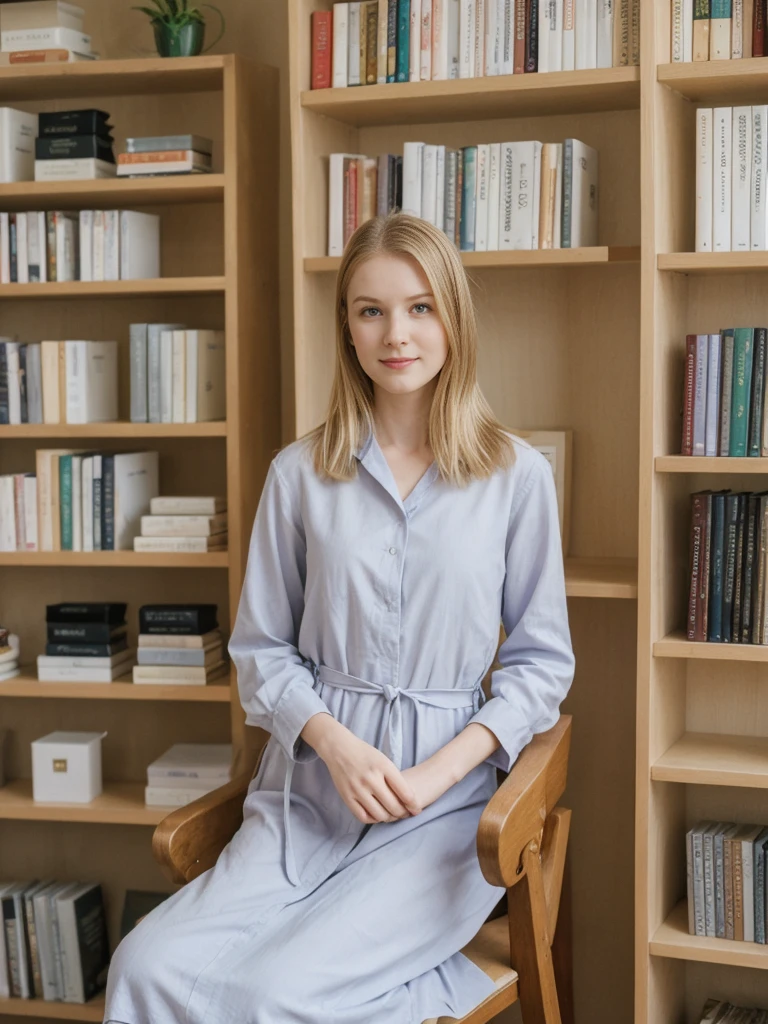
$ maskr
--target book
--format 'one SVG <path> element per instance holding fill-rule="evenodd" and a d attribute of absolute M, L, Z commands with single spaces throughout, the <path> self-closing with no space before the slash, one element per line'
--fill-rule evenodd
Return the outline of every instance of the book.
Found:
<path fill-rule="evenodd" d="M 180 807 L 192 802 L 197 799 L 216 789 L 218 785 L 210 785 L 200 788 L 190 787 L 182 789 L 177 787 L 165 787 L 146 785 L 145 790 L 145 804 L 149 806 L 172 807 Z"/>
<path fill-rule="evenodd" d="M 192 780 L 203 779 L 210 780 L 220 783 L 231 778 L 231 766 L 233 755 L 233 748 L 231 744 L 204 743 L 176 743 L 147 766 L 147 778 L 150 783 L 167 785 L 172 778 L 180 778 L 192 783 Z"/>
<path fill-rule="evenodd" d="M 33 180 L 35 160 L 34 151 L 34 141 L 38 133 L 38 115 L 10 107 L 0 107 L 0 183 Z"/>
<path fill-rule="evenodd" d="M 13 29 L 5 31 L 0 30 L 0 49 L 7 52 L 47 48 L 62 48 L 85 54 L 91 52 L 91 37 L 78 29 L 60 25 L 54 25 L 35 28 Z"/>
<path fill-rule="evenodd" d="M 126 634 L 126 623 L 96 622 L 60 622 L 47 621 L 46 626 L 47 643 L 51 644 L 58 643 L 85 643 L 108 644 L 123 640 Z"/>
<path fill-rule="evenodd" d="M 64 1002 L 85 1003 L 105 985 L 109 962 L 109 945 L 101 886 L 93 883 L 85 883 L 56 896 L 59 938 L 63 954 Z"/>
<path fill-rule="evenodd" d="M 225 496 L 158 496 L 151 499 L 150 504 L 150 514 L 155 515 L 190 515 L 211 516 L 227 511 L 227 500 Z"/>
<path fill-rule="evenodd" d="M 34 164 L 34 181 L 40 181 L 97 180 L 116 176 L 116 167 L 114 163 L 98 158 L 83 157 L 85 158 L 73 158 L 35 159 Z"/>
<path fill-rule="evenodd" d="M 143 647 L 138 650 L 136 659 L 139 666 L 170 666 L 183 667 L 187 666 L 209 668 L 218 665 L 224 660 L 221 640 L 205 648 L 191 648 Z"/>
<path fill-rule="evenodd" d="M 217 604 L 156 604 L 141 606 L 139 610 L 140 634 L 161 634 L 165 633 L 196 634 L 206 633 L 218 627 L 217 616 Z"/>
<path fill-rule="evenodd" d="M 84 135 L 40 135 L 35 141 L 35 160 L 67 159 L 74 159 L 91 158 L 110 163 L 115 163 L 111 139 L 92 134 Z"/>
<path fill-rule="evenodd" d="M 110 683 L 128 674 L 133 662 L 132 658 L 128 658 L 110 667 L 95 668 L 79 666 L 38 666 L 38 680 L 42 682 L 71 682 L 94 683 Z"/>
<path fill-rule="evenodd" d="M 133 684 L 145 683 L 160 684 L 168 683 L 196 685 L 206 683 L 229 671 L 229 663 L 222 660 L 209 665 L 197 666 L 163 664 L 134 665 L 133 670 Z"/>
<path fill-rule="evenodd" d="M 158 476 L 159 470 L 158 451 L 146 451 L 144 452 L 121 452 L 111 456 L 114 478 L 113 513 L 114 537 L 107 538 L 114 544 L 114 550 L 132 550 L 134 540 L 139 534 L 141 518 L 149 510 L 151 498 L 157 496 L 159 489 Z M 110 550 L 109 545 L 104 545 L 104 549 Z"/>
<path fill-rule="evenodd" d="M 696 112 L 696 133 L 695 218 L 695 252 L 711 252 L 713 247 L 713 192 L 714 184 L 713 161 L 713 112 L 711 108 L 698 108 Z"/>
<path fill-rule="evenodd" d="M 201 553 L 227 550 L 227 533 L 221 533 L 211 537 L 153 537 L 135 536 L 133 542 L 133 550 L 144 552 L 170 552 Z"/>
<path fill-rule="evenodd" d="M 198 651 L 216 644 L 222 640 L 222 634 L 217 628 L 204 633 L 187 635 L 169 634 L 148 634 L 140 633 L 138 639 L 138 645 L 140 649 L 146 647 L 152 648 L 156 651 L 170 649 L 176 652 L 191 650 Z"/>
<path fill-rule="evenodd" d="M 145 537 L 207 537 L 226 532 L 228 523 L 227 513 L 220 513 L 213 516 L 195 516 L 189 515 L 161 516 L 147 515 L 141 517 L 141 535 Z"/>
<path fill-rule="evenodd" d="M 115 422 L 118 418 L 117 365 L 119 344 L 115 341 L 65 341 L 66 402 L 65 423 L 78 423 Z"/>
<path fill-rule="evenodd" d="M 126 210 L 120 210 L 119 217 L 120 274 L 120 279 L 144 279 L 160 277 L 160 215 Z"/>
<path fill-rule="evenodd" d="M 185 335 L 185 399 L 183 405 L 186 422 L 209 422 L 226 419 L 226 380 L 225 335 L 222 330 L 186 330 Z"/>
<path fill-rule="evenodd" d="M 0 5 L 0 31 L 15 31 L 59 25 L 82 31 L 85 13 L 82 7 L 62 0 L 24 0 L 24 2 Z"/>
<path fill-rule="evenodd" d="M 331 62 L 330 55 L 332 24 L 332 11 L 313 11 L 311 17 L 311 44 L 312 64 L 310 82 L 310 87 L 314 89 L 329 88 L 331 84 Z"/>
<path fill-rule="evenodd" d="M 575 248 L 585 246 L 596 246 L 598 242 L 598 155 L 597 151 L 576 139 L 566 139 L 563 146 L 562 230 L 561 248 Z"/>
<path fill-rule="evenodd" d="M 46 605 L 46 622 L 67 623 L 86 623 L 101 622 L 116 625 L 124 624 L 127 604 L 122 602 L 68 602 Z"/>
<path fill-rule="evenodd" d="M 121 651 L 113 655 L 102 657 L 88 655 L 83 657 L 72 655 L 38 655 L 37 660 L 38 674 L 41 670 L 54 669 L 78 668 L 89 669 L 103 669 L 114 668 L 124 666 L 123 671 L 135 661 L 135 652 L 126 647 Z"/>
<path fill-rule="evenodd" d="M 32 64 L 63 63 L 79 62 L 98 59 L 96 54 L 92 52 L 87 54 L 79 53 L 63 48 L 44 48 L 40 49 L 22 50 L 10 52 L 0 52 L 0 66 L 6 66 Z"/>
<path fill-rule="evenodd" d="M 213 143 L 211 139 L 194 134 L 171 135 L 130 137 L 125 140 L 125 147 L 126 153 L 159 153 L 164 151 L 185 150 L 191 150 L 200 154 L 212 155 Z"/>

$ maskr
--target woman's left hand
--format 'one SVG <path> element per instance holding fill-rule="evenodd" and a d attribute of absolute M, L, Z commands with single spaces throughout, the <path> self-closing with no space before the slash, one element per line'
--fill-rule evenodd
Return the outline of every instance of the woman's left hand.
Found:
<path fill-rule="evenodd" d="M 401 773 L 403 777 L 414 789 L 417 801 L 423 809 L 435 801 L 453 785 L 455 781 L 445 770 L 438 760 L 432 757 L 410 768 L 404 769 Z"/>

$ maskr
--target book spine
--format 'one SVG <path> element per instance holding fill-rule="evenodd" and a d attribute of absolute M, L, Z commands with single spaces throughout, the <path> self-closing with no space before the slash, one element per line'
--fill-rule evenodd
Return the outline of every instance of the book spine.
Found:
<path fill-rule="evenodd" d="M 475 245 L 476 189 L 476 170 L 477 146 L 464 147 L 463 154 L 463 180 L 461 230 L 461 250 L 466 251 L 474 251 Z"/>
<path fill-rule="evenodd" d="M 693 456 L 693 427 L 695 384 L 696 354 L 696 335 L 686 335 L 686 354 L 685 361 L 684 384 L 683 428 L 682 433 L 681 452 L 682 456 Z"/>
<path fill-rule="evenodd" d="M 695 381 L 693 423 L 693 456 L 705 456 L 706 436 L 706 409 L 708 373 L 708 335 L 696 335 L 696 342 Z"/>
<path fill-rule="evenodd" d="M 738 941 L 744 941 L 743 890 L 743 873 L 741 841 L 734 840 L 732 844 L 733 884 L 733 892 L 734 914 L 733 918 L 734 932 L 733 938 Z"/>
<path fill-rule="evenodd" d="M 740 642 L 746 644 L 750 642 L 752 620 L 753 614 L 753 579 L 755 564 L 755 541 L 757 529 L 758 500 L 755 494 L 749 494 L 747 501 L 746 535 L 744 539 L 744 558 L 740 636 Z"/>
<path fill-rule="evenodd" d="M 714 195 L 713 218 L 713 251 L 731 251 L 731 198 L 732 123 L 732 107 L 714 108 L 713 116 L 714 128 L 713 144 L 714 148 Z"/>
<path fill-rule="evenodd" d="M 711 8 L 710 0 L 694 0 L 693 27 L 693 61 L 709 61 L 710 26 Z"/>
<path fill-rule="evenodd" d="M 720 410 L 719 403 L 721 387 L 721 338 L 719 334 L 709 335 L 708 352 L 706 415 L 705 440 L 705 456 L 717 456 L 719 417 Z"/>
<path fill-rule="evenodd" d="M 713 112 L 711 108 L 699 108 L 696 112 L 696 222 L 695 248 L 697 252 L 711 252 L 713 243 L 713 187 L 714 183 L 713 170 Z"/>
<path fill-rule="evenodd" d="M 715 906 L 715 937 L 724 938 L 724 868 L 723 845 L 723 833 L 721 829 L 714 837 L 714 884 Z"/>
<path fill-rule="evenodd" d="M 709 60 L 716 60 L 731 59 L 731 38 L 732 30 L 731 19 L 732 15 L 731 8 L 731 0 L 711 0 L 710 51 Z"/>
<path fill-rule="evenodd" d="M 752 57 L 765 56 L 765 27 L 766 9 L 764 0 L 755 0 L 753 10 L 752 52 Z"/>
<path fill-rule="evenodd" d="M 331 31 L 332 11 L 314 11 L 311 16 L 312 50 L 311 77 L 311 89 L 329 88 L 331 84 Z"/>
<path fill-rule="evenodd" d="M 683 9 L 683 0 L 672 0 L 671 7 L 671 45 L 670 49 L 671 57 L 671 62 L 676 63 L 683 62 L 683 20 L 684 16 Z"/>
<path fill-rule="evenodd" d="M 765 560 L 768 537 L 766 531 L 766 510 L 768 506 L 768 501 L 765 495 L 759 497 L 756 526 L 757 564 L 754 571 L 753 580 L 754 595 L 752 604 L 753 610 L 751 628 L 751 643 L 760 644 L 762 640 L 765 619 L 764 608 L 765 579 Z"/>
<path fill-rule="evenodd" d="M 730 838 L 726 837 L 723 844 L 724 872 L 724 938 L 733 940 L 734 934 L 734 914 L 733 891 L 733 857 L 732 852 L 733 844 Z"/>
<path fill-rule="evenodd" d="M 743 561 L 745 532 L 746 510 L 747 503 L 746 495 L 740 494 L 736 496 L 738 507 L 738 518 L 736 532 L 736 551 L 734 561 L 734 585 L 731 630 L 731 643 L 740 643 L 740 630 L 743 576 Z"/>
<path fill-rule="evenodd" d="M 395 82 L 397 70 L 397 43 L 398 21 L 398 0 L 387 0 L 387 49 L 386 82 Z M 385 0 L 380 0 L 382 4 Z"/>
<path fill-rule="evenodd" d="M 730 435 L 730 456 L 746 457 L 749 418 L 753 354 L 753 328 L 737 328 L 734 332 L 733 384 Z"/>
<path fill-rule="evenodd" d="M 726 495 L 726 513 L 724 545 L 723 591 L 722 608 L 722 640 L 726 643 L 732 642 L 732 622 L 734 598 L 739 505 L 737 495 Z"/>
<path fill-rule="evenodd" d="M 72 455 L 62 455 L 59 460 L 60 494 L 61 550 L 69 551 L 73 550 L 72 494 Z"/>
<path fill-rule="evenodd" d="M 0 424 L 5 425 L 10 425 L 9 394 L 8 366 L 7 349 L 7 343 L 0 341 Z"/>
<path fill-rule="evenodd" d="M 708 617 L 707 640 L 711 642 L 723 642 L 722 624 L 723 594 L 724 534 L 725 506 L 725 494 L 712 495 L 712 509 L 711 572 Z"/>
<path fill-rule="evenodd" d="M 366 54 L 365 77 L 366 84 L 372 85 L 377 83 L 378 69 L 378 0 L 372 0 L 368 4 L 366 10 Z"/>
<path fill-rule="evenodd" d="M 768 148 L 766 144 L 766 131 L 768 127 L 768 105 L 753 105 L 752 110 L 752 171 L 750 225 L 750 241 L 751 249 L 763 250 L 768 248 L 768 203 L 766 195 L 766 175 L 768 171 Z"/>
<path fill-rule="evenodd" d="M 743 0 L 733 0 L 732 5 L 732 14 L 731 55 L 732 59 L 740 59 L 744 57 L 743 34 L 744 30 L 743 9 Z"/>
<path fill-rule="evenodd" d="M 102 498 L 101 502 L 102 516 L 101 534 L 102 550 L 115 550 L 114 517 L 114 455 L 102 455 Z"/>
<path fill-rule="evenodd" d="M 703 497 L 704 519 L 702 527 L 701 540 L 702 557 L 701 562 L 701 571 L 699 575 L 699 588 L 697 596 L 696 617 L 700 635 L 695 638 L 705 642 L 707 638 L 709 625 L 708 621 L 709 599 L 711 570 L 712 536 L 712 495 L 707 493 Z"/>
<path fill-rule="evenodd" d="M 768 330 L 764 328 L 754 328 L 754 360 L 750 405 L 750 418 L 748 456 L 753 457 L 759 457 L 762 449 L 762 427 L 765 378 L 766 345 L 768 338 Z"/>
<path fill-rule="evenodd" d="M 398 0 L 397 15 L 396 77 L 396 82 L 408 82 L 410 77 L 410 58 L 411 0 Z"/>
<path fill-rule="evenodd" d="M 348 83 L 348 4 L 344 2 L 336 2 L 333 6 L 332 47 L 333 58 L 332 63 L 332 84 L 334 88 L 346 87 Z"/>
<path fill-rule="evenodd" d="M 561 248 L 571 248 L 571 240 L 573 197 L 572 193 L 573 185 L 573 139 L 565 139 L 563 146 L 563 172 L 562 207 Z"/>
<path fill-rule="evenodd" d="M 693 835 L 694 890 L 694 912 L 695 936 L 705 936 L 704 902 L 704 881 L 703 858 L 703 837 L 701 831 L 695 831 Z"/>
<path fill-rule="evenodd" d="M 702 494 L 694 494 L 691 499 L 692 503 L 689 564 L 690 581 L 688 614 L 687 627 L 687 640 L 693 641 L 706 639 L 697 613 L 699 585 L 702 573 L 703 551 L 703 537 L 705 525 L 704 498 Z"/>
<path fill-rule="evenodd" d="M 750 251 L 750 225 L 752 154 L 752 107 L 742 106 L 733 108 L 732 171 L 733 175 L 731 217 L 731 250 L 736 251 Z"/>
<path fill-rule="evenodd" d="M 704 895 L 704 912 L 705 934 L 714 938 L 715 930 L 714 885 L 714 864 L 713 837 L 710 829 L 703 836 Z"/>
<path fill-rule="evenodd" d="M 765 921 L 765 862 L 762 843 L 755 843 L 753 858 L 754 892 L 753 914 L 754 920 L 754 941 L 760 944 L 766 944 Z"/>

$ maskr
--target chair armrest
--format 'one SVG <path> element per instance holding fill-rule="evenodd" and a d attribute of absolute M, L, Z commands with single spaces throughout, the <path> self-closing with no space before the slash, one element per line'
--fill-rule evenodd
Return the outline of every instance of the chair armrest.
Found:
<path fill-rule="evenodd" d="M 176 884 L 183 885 L 214 865 L 220 853 L 235 834 L 242 822 L 243 805 L 252 776 L 250 769 L 219 788 L 168 814 L 156 827 L 152 842 L 153 853 L 167 877 Z"/>
<path fill-rule="evenodd" d="M 486 806 L 479 822 L 477 843 L 479 862 L 484 876 L 491 885 L 509 888 L 518 880 L 523 848 L 534 838 L 540 838 L 546 819 L 555 807 L 565 788 L 566 783 L 572 719 L 571 715 L 562 715 L 556 725 L 546 732 L 536 735 L 521 753 L 510 772 Z"/>

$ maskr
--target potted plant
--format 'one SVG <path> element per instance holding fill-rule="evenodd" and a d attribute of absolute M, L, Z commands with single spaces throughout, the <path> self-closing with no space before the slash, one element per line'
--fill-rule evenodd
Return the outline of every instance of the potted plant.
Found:
<path fill-rule="evenodd" d="M 216 39 L 205 49 L 209 49 L 221 39 L 225 29 L 224 17 L 219 9 L 208 3 L 193 6 L 190 0 L 148 0 L 155 6 L 151 7 L 134 7 L 148 16 L 153 28 L 158 54 L 163 57 L 190 56 L 202 53 L 205 33 L 205 19 L 201 9 L 206 7 L 215 11 L 221 20 L 221 29 Z"/>

